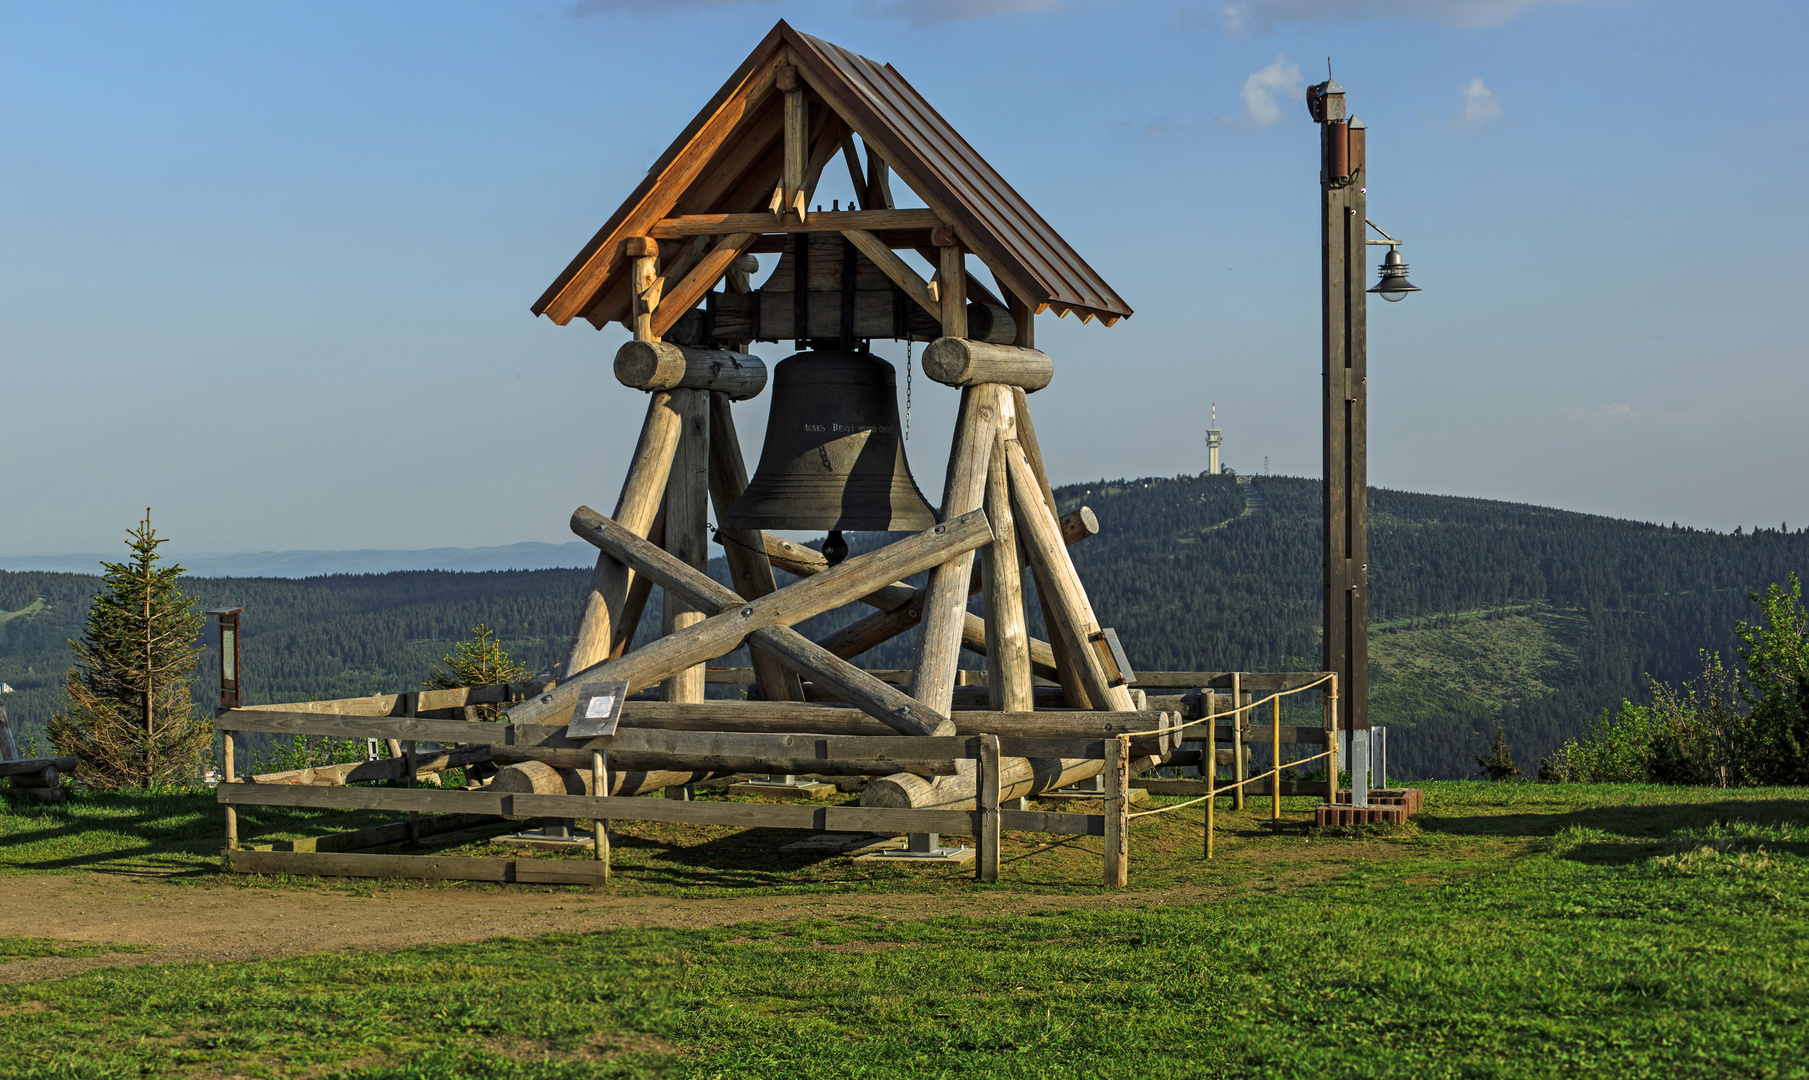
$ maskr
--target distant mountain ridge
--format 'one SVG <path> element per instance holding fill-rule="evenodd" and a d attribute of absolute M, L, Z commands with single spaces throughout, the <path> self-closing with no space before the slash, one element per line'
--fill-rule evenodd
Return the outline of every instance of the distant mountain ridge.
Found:
<path fill-rule="evenodd" d="M 528 542 L 489 547 L 420 549 L 416 550 L 361 549 L 353 550 L 304 550 L 189 556 L 171 552 L 166 557 L 184 566 L 189 576 L 209 578 L 235 577 L 302 578 L 335 574 L 375 574 L 416 570 L 438 570 L 470 572 L 578 568 L 594 565 L 595 548 L 576 541 L 563 544 Z M 99 574 L 101 561 L 119 561 L 123 556 L 119 553 L 0 557 L 0 571 Z"/>
<path fill-rule="evenodd" d="M 1500 726 L 1525 770 L 1624 697 L 1645 698 L 1647 674 L 1675 682 L 1700 672 L 1699 649 L 1733 650 L 1735 622 L 1758 615 L 1747 595 L 1794 572 L 1809 577 L 1809 531 L 1773 529 L 1727 534 L 1470 498 L 1377 489 L 1370 490 L 1370 717 L 1391 727 L 1391 766 L 1396 777 L 1453 778 L 1471 774 Z M 1055 489 L 1061 510 L 1090 505 L 1102 531 L 1071 551 L 1099 621 L 1116 629 L 1139 671 L 1305 671 L 1319 667 L 1321 488 L 1313 479 L 1184 477 L 1091 482 Z M 265 576 L 199 576 L 221 570 L 203 565 L 183 585 L 202 607 L 244 606 L 247 694 L 261 703 L 418 689 L 438 659 L 483 622 L 531 672 L 552 672 L 568 656 L 593 562 L 588 548 L 567 569 L 465 570 L 472 549 L 380 555 L 436 556 L 451 569 L 380 570 L 381 560 L 316 562 L 276 552 L 255 565 Z M 69 658 L 65 640 L 78 634 L 96 586 L 98 561 L 74 573 L 0 571 L 0 679 L 15 687 L 6 707 L 29 739 L 57 707 Z M 897 668 L 910 665 L 914 636 L 905 634 L 860 657 L 864 667 Z M 818 639 L 862 613 L 845 609 L 808 620 L 798 630 Z M 1313 701 L 1285 705 L 1283 725 L 1318 722 Z M 638 640 L 658 634 L 661 604 L 657 594 L 647 604 Z M 886 542 L 882 533 L 848 535 L 856 554 Z M 214 690 L 206 676 L 197 683 L 196 705 L 211 708 Z M 1025 612 L 1033 634 L 1047 638 L 1035 600 Z M 298 580 L 271 572 L 340 571 Z M 200 670 L 213 671 L 211 632 Z M 726 584 L 727 570 L 717 557 L 710 571 Z M 963 666 L 981 668 L 985 658 L 968 654 Z M 508 554 L 556 545 L 511 545 Z"/>

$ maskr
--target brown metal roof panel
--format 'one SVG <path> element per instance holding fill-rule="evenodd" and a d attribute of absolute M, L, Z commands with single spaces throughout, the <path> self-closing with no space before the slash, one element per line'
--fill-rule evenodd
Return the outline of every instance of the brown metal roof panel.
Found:
<path fill-rule="evenodd" d="M 782 19 L 769 33 L 656 161 L 633 191 L 531 308 L 535 315 L 545 314 L 554 301 L 600 257 L 607 263 L 612 255 L 602 249 L 630 215 L 650 194 L 668 169 L 724 105 L 742 86 L 787 35 L 796 33 Z M 589 283 L 592 295 L 608 283 L 604 279 Z"/>
<path fill-rule="evenodd" d="M 1115 318 L 1132 314 L 1125 302 L 896 70 L 816 38 L 792 32 L 799 40 L 793 44 L 816 54 L 888 131 L 902 140 L 901 149 L 922 161 L 924 182 L 940 187 L 939 198 L 953 204 L 1005 249 L 991 253 L 1046 292 L 1046 300 L 1057 306 L 1074 306 Z"/>

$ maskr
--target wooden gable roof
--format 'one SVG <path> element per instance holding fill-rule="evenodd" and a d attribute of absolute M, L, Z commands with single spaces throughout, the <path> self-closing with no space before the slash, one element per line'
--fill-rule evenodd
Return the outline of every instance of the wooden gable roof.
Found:
<path fill-rule="evenodd" d="M 624 238 L 648 235 L 658 221 L 673 216 L 764 211 L 784 169 L 783 95 L 774 87 L 779 69 L 790 64 L 835 121 L 852 131 L 947 224 L 1003 285 L 1036 310 L 1103 318 L 1109 325 L 1133 313 L 1123 300 L 895 69 L 797 31 L 782 19 L 649 170 L 648 174 L 531 309 L 562 325 L 581 315 L 597 326 L 625 317 L 629 309 L 629 261 L 621 252 Z"/>

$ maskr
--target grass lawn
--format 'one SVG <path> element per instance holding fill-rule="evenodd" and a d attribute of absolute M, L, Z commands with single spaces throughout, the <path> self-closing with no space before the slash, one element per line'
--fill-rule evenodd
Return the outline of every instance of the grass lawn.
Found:
<path fill-rule="evenodd" d="M 1459 783 L 1428 785 L 1427 809 L 1412 827 L 1317 834 L 1296 823 L 1271 833 L 1252 815 L 1228 815 L 1218 861 L 1201 863 L 1195 809 L 1137 822 L 1132 841 L 1132 887 L 1102 905 L 1097 847 L 1024 845 L 995 887 L 940 871 L 865 877 L 844 859 L 777 860 L 770 837 L 701 837 L 702 856 L 665 834 L 635 835 L 619 889 L 682 896 L 772 892 L 1057 895 L 1055 905 L 1034 915 L 885 919 L 843 904 L 846 916 L 687 930 L 625 930 L 220 965 L 145 965 L 0 988 L 0 1074 L 26 1076 L 193 1075 L 415 1077 L 765 1076 L 1206 1077 L 1789 1077 L 1809 1072 L 1809 791 Z M 227 888 L 209 866 L 218 813 L 195 803 L 110 811 L 120 859 Z M 100 842 L 22 822 L 45 811 L 18 806 L 0 818 L 0 860 L 20 873 L 104 863 Z M 58 943 L 7 938 L 0 961 L 52 949 Z"/>

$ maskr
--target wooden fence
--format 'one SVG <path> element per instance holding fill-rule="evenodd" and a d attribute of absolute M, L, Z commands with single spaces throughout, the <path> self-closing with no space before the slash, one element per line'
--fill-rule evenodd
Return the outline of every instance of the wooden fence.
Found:
<path fill-rule="evenodd" d="M 602 883 L 610 877 L 606 844 L 598 847 L 599 861 L 364 854 L 326 850 L 255 850 L 240 846 L 237 808 L 256 805 L 392 811 L 410 814 L 409 839 L 434 831 L 418 814 L 481 815 L 496 819 L 561 818 L 682 822 L 743 828 L 804 829 L 818 832 L 935 833 L 968 834 L 977 838 L 976 876 L 983 881 L 997 880 L 1001 831 L 1104 836 L 1106 884 L 1126 884 L 1128 791 L 1132 737 L 1076 739 L 990 735 L 916 736 L 780 734 L 624 728 L 613 736 L 588 740 L 567 738 L 565 727 L 295 711 L 265 708 L 225 710 L 216 721 L 223 735 L 225 772 L 217 797 L 225 808 L 227 865 L 236 872 L 558 883 Z M 960 760 L 977 761 L 979 798 L 973 810 L 696 802 L 651 798 L 415 788 L 413 769 L 402 769 L 404 787 L 309 786 L 257 782 L 235 775 L 235 734 L 253 731 L 292 735 L 400 741 L 404 760 L 412 765 L 417 742 L 476 744 L 530 751 L 591 751 L 719 762 L 732 770 L 807 773 L 824 766 L 839 772 L 890 773 L 906 762 L 951 774 Z M 999 756 L 1102 759 L 1108 782 L 1103 815 L 1001 809 Z"/>

